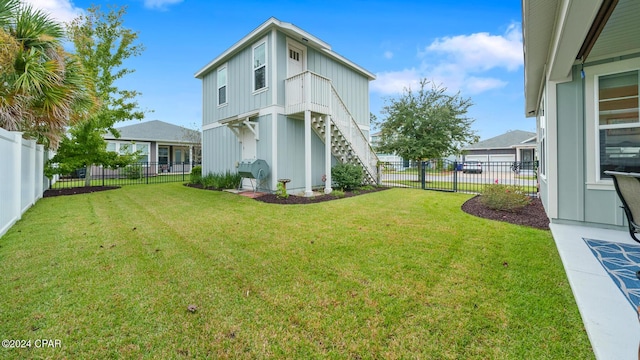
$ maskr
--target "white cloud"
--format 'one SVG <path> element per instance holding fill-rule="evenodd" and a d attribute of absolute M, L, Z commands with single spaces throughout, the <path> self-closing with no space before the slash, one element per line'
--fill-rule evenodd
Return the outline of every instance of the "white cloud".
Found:
<path fill-rule="evenodd" d="M 485 32 L 468 35 L 462 35 L 437 39 L 430 45 L 426 49 L 427 52 L 432 52 L 444 54 L 447 59 L 457 64 L 460 64 L 471 70 L 478 70 L 483 71 L 492 69 L 498 67 L 503 67 L 510 71 L 516 71 L 523 63 L 522 41 L 520 31 L 516 24 L 512 24 L 508 28 L 504 36 L 494 35 Z"/>
<path fill-rule="evenodd" d="M 394 55 L 393 52 L 389 51 L 385 51 L 383 55 L 386 59 L 390 59 L 393 58 Z"/>
<path fill-rule="evenodd" d="M 52 18 L 61 22 L 69 22 L 84 12 L 83 9 L 74 6 L 71 0 L 24 0 L 24 2 L 51 15 Z"/>
<path fill-rule="evenodd" d="M 453 92 L 460 91 L 470 94 L 476 94 L 486 91 L 503 87 L 507 85 L 506 81 L 495 77 L 496 71 L 503 70 L 510 72 L 516 71 L 523 65 L 522 42 L 519 24 L 511 24 L 507 29 L 504 35 L 492 35 L 484 32 L 436 39 L 422 52 L 418 52 L 418 57 L 421 61 L 419 67 L 397 71 L 378 73 L 377 78 L 372 84 L 372 90 L 387 95 L 400 93 L 406 88 L 416 89 L 420 79 L 425 78 L 448 89 Z"/>
<path fill-rule="evenodd" d="M 168 5 L 178 4 L 179 3 L 183 1 L 184 0 L 144 0 L 144 5 L 146 8 L 164 10 L 166 9 Z"/>

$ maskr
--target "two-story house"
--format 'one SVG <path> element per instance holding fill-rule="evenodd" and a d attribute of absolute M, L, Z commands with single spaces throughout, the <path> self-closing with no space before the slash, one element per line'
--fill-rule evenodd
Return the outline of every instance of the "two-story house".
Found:
<path fill-rule="evenodd" d="M 375 182 L 377 158 L 369 143 L 369 81 L 375 79 L 373 74 L 333 51 L 330 45 L 290 23 L 270 18 L 197 72 L 194 77 L 202 80 L 203 98 L 203 148 L 202 161 L 204 174 L 234 171 L 242 160 L 263 159 L 269 167 L 268 175 L 256 183 L 260 191 L 275 191 L 279 179 L 289 179 L 288 190 L 303 191 L 306 196 L 311 196 L 313 188 L 323 187 L 325 192 L 331 192 L 331 167 L 340 162 L 347 162 L 361 165 L 369 182 Z"/>

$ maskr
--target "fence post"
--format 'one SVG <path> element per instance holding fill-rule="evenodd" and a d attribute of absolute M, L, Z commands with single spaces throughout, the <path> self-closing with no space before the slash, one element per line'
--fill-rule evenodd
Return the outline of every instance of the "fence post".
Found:
<path fill-rule="evenodd" d="M 420 161 L 420 175 L 421 187 L 424 191 L 426 188 L 426 179 L 425 181 L 426 173 L 426 162 L 424 161 Z"/>
<path fill-rule="evenodd" d="M 457 189 L 457 183 L 458 165 L 457 160 L 454 160 L 453 167 L 454 172 L 453 177 L 453 191 L 455 192 L 459 191 Z"/>
<path fill-rule="evenodd" d="M 145 169 L 146 177 L 146 184 L 149 184 L 149 162 L 146 162 L 146 171 Z"/>

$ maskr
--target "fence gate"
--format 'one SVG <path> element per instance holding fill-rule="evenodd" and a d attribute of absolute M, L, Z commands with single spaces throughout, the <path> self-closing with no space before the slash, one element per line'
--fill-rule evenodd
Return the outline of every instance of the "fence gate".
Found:
<path fill-rule="evenodd" d="M 445 159 L 435 159 L 430 161 L 414 162 L 409 161 L 399 162 L 381 162 L 379 165 L 380 181 L 383 186 L 411 188 L 452 192 L 481 193 L 486 185 L 501 184 L 518 186 L 531 197 L 537 197 L 537 162 L 485 162 L 469 161 L 464 163 Z"/>

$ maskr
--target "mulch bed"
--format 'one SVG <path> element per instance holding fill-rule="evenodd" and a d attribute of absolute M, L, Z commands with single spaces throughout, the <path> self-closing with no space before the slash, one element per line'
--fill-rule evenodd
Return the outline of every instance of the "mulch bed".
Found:
<path fill-rule="evenodd" d="M 278 204 L 306 204 L 315 203 L 334 200 L 343 198 L 356 196 L 368 193 L 381 191 L 389 189 L 388 187 L 376 187 L 368 190 L 346 191 L 344 192 L 344 196 L 337 197 L 332 194 L 324 194 L 308 197 L 291 195 L 285 199 L 279 198 L 274 194 L 266 194 L 255 198 L 255 200 L 267 203 Z"/>
<path fill-rule="evenodd" d="M 48 189 L 43 193 L 43 197 L 49 197 L 71 195 L 75 195 L 80 194 L 91 193 L 101 191 L 111 190 L 121 188 L 118 186 L 92 186 L 86 187 L 87 186 L 83 187 L 64 188 L 56 189 Z"/>
<path fill-rule="evenodd" d="M 483 218 L 511 223 L 511 224 L 522 225 L 544 230 L 549 230 L 549 220 L 544 210 L 541 200 L 537 198 L 532 199 L 531 203 L 518 211 L 512 212 L 494 210 L 488 208 L 480 202 L 480 196 L 475 196 L 462 205 L 462 210 L 469 214 Z"/>

